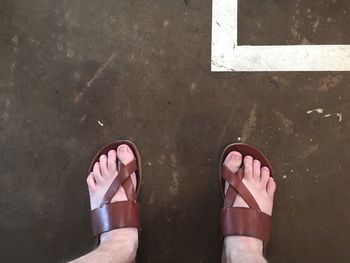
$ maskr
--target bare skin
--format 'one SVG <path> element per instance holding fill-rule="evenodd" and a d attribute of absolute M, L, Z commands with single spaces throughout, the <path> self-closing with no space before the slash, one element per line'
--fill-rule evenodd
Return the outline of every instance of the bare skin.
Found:
<path fill-rule="evenodd" d="M 138 230 L 135 228 L 125 228 L 114 230 L 101 234 L 100 239 L 101 242 L 98 248 L 90 253 L 74 261 L 75 263 L 85 262 L 94 263 L 100 262 L 121 263 L 134 262 L 138 245 Z M 87 182 L 89 191 L 91 210 L 97 208 L 100 204 L 104 196 L 115 177 L 118 176 L 117 167 L 117 157 L 125 165 L 134 159 L 133 151 L 126 145 L 120 145 L 116 151 L 114 150 L 109 151 L 107 156 L 103 155 L 100 157 L 99 162 L 96 162 L 91 173 L 87 176 Z M 112 202 L 128 200 L 123 188 L 121 188 L 112 199 Z M 131 176 L 133 184 L 136 190 L 136 176 L 134 172 Z"/>
<path fill-rule="evenodd" d="M 253 196 L 257 202 L 262 212 L 272 215 L 274 194 L 276 190 L 276 184 L 272 177 L 270 177 L 270 170 L 266 167 L 261 167 L 260 161 L 254 159 L 250 156 L 246 156 L 242 161 L 242 155 L 238 152 L 232 151 L 234 152 L 229 153 L 224 162 L 233 173 L 237 172 L 243 161 L 244 169 L 244 176 L 242 181 Z M 237 262 L 248 263 L 253 262 L 255 263 L 266 262 L 262 254 L 263 246 L 263 242 L 260 240 L 252 237 L 240 236 L 231 236 L 225 238 L 224 243 L 223 257 L 222 262 Z M 242 197 L 238 195 L 232 207 L 249 207 Z M 228 185 L 226 182 L 225 191 L 227 191 Z"/>
<path fill-rule="evenodd" d="M 90 253 L 74 261 L 76 263 L 87 262 L 94 263 L 100 262 L 121 263 L 134 262 L 138 245 L 138 230 L 134 228 L 125 228 L 110 231 L 101 235 L 101 242 L 99 247 Z M 87 177 L 87 181 L 90 197 L 91 211 L 99 206 L 105 193 L 116 176 L 118 176 L 117 169 L 117 157 L 125 165 L 129 163 L 134 157 L 130 148 L 125 145 L 120 145 L 118 149 L 109 151 L 107 156 L 102 154 L 99 161 L 95 163 L 93 170 Z M 262 211 L 270 215 L 272 214 L 273 203 L 273 199 L 276 188 L 276 184 L 270 175 L 269 169 L 261 166 L 260 162 L 247 155 L 244 160 L 244 177 L 243 182 L 254 197 L 259 205 Z M 262 254 L 262 250 L 263 246 L 262 241 L 252 237 L 234 236 L 224 238 L 223 262 L 266 262 Z M 240 153 L 236 152 L 232 152 L 225 158 L 225 163 L 232 172 L 236 172 L 242 164 L 242 157 Z M 120 189 L 113 198 L 111 202 L 128 200 L 127 199 L 124 189 Z M 248 207 L 245 201 L 238 195 L 233 206 L 236 207 Z M 136 175 L 132 173 L 131 177 L 136 190 Z"/>

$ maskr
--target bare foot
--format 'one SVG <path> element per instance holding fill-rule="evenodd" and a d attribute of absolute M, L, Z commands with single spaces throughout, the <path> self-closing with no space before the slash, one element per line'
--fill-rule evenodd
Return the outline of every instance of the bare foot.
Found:
<path fill-rule="evenodd" d="M 266 167 L 261 167 L 260 161 L 254 159 L 250 156 L 246 156 L 243 161 L 244 167 L 244 176 L 242 181 L 253 196 L 257 202 L 262 212 L 272 216 L 274 194 L 276 189 L 276 184 L 274 180 L 270 175 L 270 170 Z M 230 236 L 225 238 L 224 243 L 227 252 L 232 251 L 236 248 L 254 250 L 262 254 L 263 245 L 262 241 L 254 237 L 238 236 Z M 224 162 L 229 169 L 234 173 L 238 171 L 242 163 L 242 155 L 238 152 L 234 151 L 229 153 Z M 232 207 L 249 207 L 240 195 L 238 195 Z M 228 188 L 228 182 L 225 185 L 225 193 Z"/>
<path fill-rule="evenodd" d="M 105 194 L 113 181 L 118 174 L 117 169 L 118 164 L 117 161 L 117 157 L 125 165 L 126 165 L 135 158 L 132 151 L 126 144 L 119 146 L 117 150 L 110 150 L 107 155 L 101 155 L 98 162 L 94 163 L 93 171 L 88 175 L 87 180 L 90 198 L 91 211 L 92 210 L 99 207 Z M 101 245 L 106 241 L 113 240 L 114 243 L 118 239 L 118 242 L 125 242 L 130 245 L 137 248 L 138 242 L 138 230 L 135 228 L 124 228 L 120 229 L 117 229 L 101 234 L 100 241 L 101 239 Z M 128 200 L 124 190 L 122 186 L 112 199 L 111 203 L 118 201 L 124 201 Z M 135 172 L 131 176 L 131 177 L 135 190 L 137 182 Z"/>

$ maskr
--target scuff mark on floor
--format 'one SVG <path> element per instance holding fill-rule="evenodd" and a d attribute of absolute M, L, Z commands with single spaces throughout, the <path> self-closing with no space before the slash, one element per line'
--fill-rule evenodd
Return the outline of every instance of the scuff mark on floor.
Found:
<path fill-rule="evenodd" d="M 316 145 L 311 145 L 308 149 L 304 150 L 298 157 L 301 158 L 305 158 L 309 156 L 315 152 L 319 149 L 319 144 L 314 144 Z"/>
<path fill-rule="evenodd" d="M 246 122 L 243 127 L 242 132 L 241 140 L 244 142 L 249 138 L 253 130 L 255 129 L 257 120 L 256 112 L 257 110 L 257 103 L 255 102 L 250 112 L 248 120 Z"/>
<path fill-rule="evenodd" d="M 171 176 L 172 176 L 172 183 L 169 188 L 169 193 L 172 195 L 177 195 L 178 193 L 178 188 L 180 183 L 179 182 L 179 177 L 178 179 L 179 175 L 178 172 L 174 171 Z"/>
<path fill-rule="evenodd" d="M 9 98 L 6 98 L 5 101 L 5 110 L 2 114 L 2 120 L 4 121 L 8 121 L 10 120 L 10 116 L 8 111 L 9 111 L 11 103 L 11 102 Z"/>
<path fill-rule="evenodd" d="M 176 168 L 176 164 L 177 162 L 176 157 L 174 153 L 171 153 L 170 158 L 169 156 L 170 162 L 171 167 Z"/>
<path fill-rule="evenodd" d="M 75 102 L 79 102 L 81 98 L 84 94 L 87 88 L 90 88 L 96 79 L 98 79 L 106 68 L 110 66 L 112 62 L 117 56 L 117 52 L 115 52 L 99 67 L 91 79 L 86 82 L 86 85 L 76 97 L 75 100 Z"/>
<path fill-rule="evenodd" d="M 294 122 L 291 120 L 287 118 L 280 112 L 276 110 L 274 110 L 275 116 L 276 114 L 277 120 L 281 123 L 283 131 L 287 134 L 289 135 L 293 133 L 294 130 L 293 125 L 294 127 Z"/>
<path fill-rule="evenodd" d="M 313 31 L 315 34 L 317 30 L 320 23 L 320 17 L 318 16 L 314 24 L 313 25 Z"/>
<path fill-rule="evenodd" d="M 233 122 L 235 114 L 235 110 L 233 107 L 227 119 L 220 135 L 218 140 L 218 144 L 217 144 L 219 147 L 222 142 L 226 134 L 227 130 L 227 129 L 232 122 Z"/>
<path fill-rule="evenodd" d="M 155 193 L 153 190 L 149 198 L 148 203 L 150 205 L 154 204 L 155 202 Z"/>

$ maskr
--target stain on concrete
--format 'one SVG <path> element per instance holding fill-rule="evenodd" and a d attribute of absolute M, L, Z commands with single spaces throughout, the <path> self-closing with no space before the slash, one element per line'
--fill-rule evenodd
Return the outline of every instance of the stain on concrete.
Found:
<path fill-rule="evenodd" d="M 327 76 L 319 80 L 319 89 L 324 92 L 326 92 L 337 87 L 337 85 L 341 82 L 343 77 L 342 76 L 341 74 L 328 74 Z"/>

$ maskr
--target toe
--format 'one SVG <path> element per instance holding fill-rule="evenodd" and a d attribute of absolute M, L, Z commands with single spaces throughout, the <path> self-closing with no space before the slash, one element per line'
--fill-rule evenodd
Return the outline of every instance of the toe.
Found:
<path fill-rule="evenodd" d="M 276 191 L 276 184 L 273 178 L 271 176 L 268 180 L 267 187 L 267 193 L 270 198 L 273 199 L 275 191 Z"/>
<path fill-rule="evenodd" d="M 250 156 L 246 156 L 244 159 L 244 177 L 246 180 L 250 180 L 252 179 L 253 171 L 253 158 Z"/>
<path fill-rule="evenodd" d="M 90 192 L 94 192 L 96 189 L 95 181 L 94 177 L 92 173 L 90 173 L 87 178 L 87 184 Z"/>
<path fill-rule="evenodd" d="M 99 161 L 100 161 L 100 165 L 102 176 L 108 176 L 107 160 L 107 156 L 104 154 L 100 156 Z"/>
<path fill-rule="evenodd" d="M 107 163 L 108 167 L 107 167 L 109 172 L 115 172 L 116 170 L 116 151 L 114 150 L 110 150 L 108 153 L 108 158 Z"/>
<path fill-rule="evenodd" d="M 126 165 L 131 162 L 134 158 L 134 155 L 132 151 L 128 145 L 122 144 L 117 149 L 117 155 L 119 160 L 125 165 Z"/>
<path fill-rule="evenodd" d="M 96 162 L 93 168 L 93 173 L 92 173 L 94 177 L 96 182 L 98 183 L 102 181 L 103 179 L 102 180 L 101 170 L 99 162 Z"/>
<path fill-rule="evenodd" d="M 266 186 L 269 180 L 270 176 L 270 171 L 267 167 L 263 167 L 261 170 L 261 173 L 260 182 L 262 186 L 262 187 L 266 188 L 268 186 Z"/>
<path fill-rule="evenodd" d="M 253 178 L 258 180 L 260 181 L 261 168 L 261 164 L 260 161 L 255 159 L 253 162 Z"/>
<path fill-rule="evenodd" d="M 228 167 L 231 172 L 236 173 L 240 167 L 242 163 L 242 156 L 239 152 L 235 151 L 233 151 L 229 153 L 225 159 L 224 164 Z"/>

